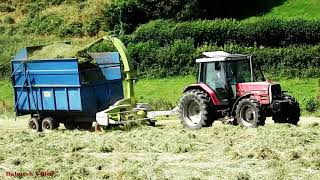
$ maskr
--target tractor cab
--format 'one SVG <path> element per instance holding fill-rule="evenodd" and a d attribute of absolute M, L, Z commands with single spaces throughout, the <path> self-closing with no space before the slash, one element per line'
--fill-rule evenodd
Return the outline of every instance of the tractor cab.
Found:
<path fill-rule="evenodd" d="M 216 120 L 223 117 L 233 124 L 238 124 L 249 127 L 256 127 L 264 124 L 266 117 L 272 117 L 275 122 L 286 122 L 295 124 L 299 121 L 300 113 L 300 108 L 298 102 L 292 97 L 283 93 L 280 84 L 270 81 L 266 81 L 259 66 L 252 61 L 252 56 L 237 54 L 231 54 L 221 51 L 207 52 L 203 53 L 204 57 L 196 60 L 199 65 L 198 83 L 185 87 L 184 94 L 180 100 L 179 111 L 181 123 L 186 127 L 193 129 L 197 129 L 205 126 L 209 126 Z"/>
<path fill-rule="evenodd" d="M 252 60 L 250 56 L 239 54 L 231 54 L 221 51 L 217 51 L 215 52 L 206 52 L 202 54 L 206 57 L 196 60 L 196 62 L 199 63 L 199 70 L 198 83 L 203 83 L 209 86 L 216 94 L 222 105 L 228 105 L 230 100 L 232 101 L 237 98 L 237 83 L 248 83 L 253 82 L 266 81 L 261 71 L 257 66 L 253 66 Z"/>

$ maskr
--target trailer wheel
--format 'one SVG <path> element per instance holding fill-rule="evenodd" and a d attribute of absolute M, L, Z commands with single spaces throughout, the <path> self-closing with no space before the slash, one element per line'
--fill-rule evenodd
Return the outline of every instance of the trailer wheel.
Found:
<path fill-rule="evenodd" d="M 50 131 L 56 129 L 58 129 L 58 123 L 54 119 L 50 117 L 47 117 L 43 119 L 42 124 L 42 130 L 45 131 Z"/>
<path fill-rule="evenodd" d="M 78 125 L 79 129 L 86 130 L 90 130 L 92 127 L 92 122 L 78 122 Z"/>
<path fill-rule="evenodd" d="M 41 120 L 37 118 L 32 117 L 29 121 L 28 124 L 29 129 L 31 129 L 37 132 L 41 132 L 42 130 L 41 124 Z"/>

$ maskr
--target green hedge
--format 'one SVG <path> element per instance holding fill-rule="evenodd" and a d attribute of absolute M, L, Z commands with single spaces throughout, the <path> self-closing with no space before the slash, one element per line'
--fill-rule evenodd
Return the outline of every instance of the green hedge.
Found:
<path fill-rule="evenodd" d="M 195 61 L 195 59 L 201 57 L 202 52 L 221 50 L 232 53 L 253 54 L 254 56 L 254 62 L 258 62 L 266 73 L 275 76 L 291 78 L 294 77 L 320 77 L 320 45 L 310 46 L 294 46 L 283 48 L 247 47 L 231 44 L 223 46 L 223 47 L 212 44 L 206 44 L 196 47 L 193 38 L 189 38 L 184 40 L 176 40 L 171 44 L 163 46 L 158 41 L 151 41 L 136 43 L 128 43 L 128 50 L 133 60 L 133 65 L 137 76 L 142 78 L 145 77 L 149 78 L 156 77 L 158 78 L 170 76 L 196 74 L 197 68 Z M 9 77 L 10 71 L 10 57 L 21 47 L 32 44 L 43 43 L 49 41 L 53 41 L 56 39 L 37 39 L 31 38 L 28 42 L 24 42 L 22 38 L 11 38 L 8 41 L 5 36 L 0 36 L 0 40 L 4 43 L 0 45 L 0 47 L 7 50 L 0 56 L 0 78 Z M 109 51 L 110 45 L 106 44 L 98 44 L 91 49 L 93 51 Z M 14 44 L 19 44 L 19 47 L 14 46 Z"/>
<path fill-rule="evenodd" d="M 197 48 L 194 46 L 194 42 L 191 38 L 184 40 L 175 40 L 172 45 L 161 46 L 159 42 L 153 41 L 142 42 L 135 44 L 129 44 L 128 49 L 133 60 L 133 64 L 139 77 L 162 77 L 179 75 L 196 74 L 197 66 L 194 59 L 201 57 L 201 52 L 221 50 L 231 53 L 254 54 L 254 62 L 261 64 L 264 71 L 268 74 L 272 74 L 272 76 L 286 77 L 290 78 L 297 77 L 320 77 L 320 45 L 314 46 L 304 46 L 296 47 L 278 48 L 244 47 L 237 45 L 225 45 L 223 48 L 215 45 L 203 45 Z"/>
<path fill-rule="evenodd" d="M 137 43 L 140 42 L 145 42 L 151 40 L 158 42 L 163 45 L 171 43 L 178 39 L 193 38 L 196 46 L 206 43 L 214 43 L 220 46 L 232 43 L 247 46 L 285 47 L 291 45 L 298 44 L 305 45 L 314 45 L 320 43 L 320 20 L 313 20 L 293 19 L 289 20 L 281 19 L 262 19 L 238 21 L 230 19 L 226 19 L 222 20 L 219 19 L 215 20 L 203 20 L 188 22 L 177 23 L 173 21 L 163 20 L 157 20 L 141 26 L 129 37 L 131 42 Z"/>
<path fill-rule="evenodd" d="M 210 0 L 173 0 L 175 1 L 167 0 L 113 0 L 112 3 L 106 5 L 105 10 L 104 18 L 109 25 L 110 30 L 119 30 L 120 26 L 125 33 L 132 33 L 135 28 L 139 25 L 151 21 L 149 20 L 164 19 L 169 19 L 179 21 L 188 21 L 202 19 L 228 18 L 245 19 L 268 11 L 273 7 L 281 5 L 284 0 Z"/>

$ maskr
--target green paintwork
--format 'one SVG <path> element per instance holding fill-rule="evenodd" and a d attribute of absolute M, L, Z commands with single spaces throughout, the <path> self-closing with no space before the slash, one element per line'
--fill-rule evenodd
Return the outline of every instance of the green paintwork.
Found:
<path fill-rule="evenodd" d="M 131 63 L 129 54 L 125 46 L 121 41 L 121 40 L 115 37 L 105 36 L 95 41 L 83 49 L 83 51 L 87 50 L 95 44 L 100 42 L 104 40 L 110 40 L 113 44 L 119 53 L 124 66 L 124 70 L 123 70 L 126 75 L 126 76 L 125 80 L 127 89 L 125 97 L 128 97 L 117 102 L 112 106 L 107 109 L 106 112 L 109 118 L 115 121 L 122 121 L 136 119 L 141 118 L 145 118 L 147 113 L 143 113 L 139 111 L 137 112 L 132 111 L 133 108 L 136 107 L 136 100 L 134 96 L 133 78 L 132 71 L 132 65 Z M 127 113 L 122 113 L 125 111 Z"/>

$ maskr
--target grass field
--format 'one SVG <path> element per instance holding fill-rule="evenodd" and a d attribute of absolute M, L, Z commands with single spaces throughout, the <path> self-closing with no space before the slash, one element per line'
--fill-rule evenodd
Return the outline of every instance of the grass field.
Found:
<path fill-rule="evenodd" d="M 318 0 L 284 0 L 282 5 L 277 6 L 272 8 L 270 11 L 265 14 L 261 15 L 264 17 L 269 17 L 288 18 L 294 18 L 315 19 L 319 19 L 320 17 L 320 1 Z"/>
<path fill-rule="evenodd" d="M 32 173 L 32 177 L 27 175 L 26 179 L 34 179 L 37 172 L 53 172 L 55 179 L 244 179 L 320 179 L 320 119 L 312 118 L 303 118 L 298 127 L 285 124 L 272 124 L 268 120 L 266 126 L 255 129 L 250 129 L 227 125 L 216 122 L 212 127 L 194 131 L 182 128 L 178 121 L 172 120 L 158 122 L 156 127 L 144 126 L 136 127 L 127 131 L 115 130 L 105 133 L 99 133 L 84 131 L 69 131 L 62 128 L 58 131 L 46 133 L 36 133 L 26 129 L 26 119 L 18 119 L 15 123 L 14 119 L 0 119 L 0 179 L 7 179 L 6 172 Z"/>
<path fill-rule="evenodd" d="M 159 79 L 143 79 L 139 81 L 135 84 L 135 92 L 137 99 L 141 102 L 146 102 L 151 104 L 154 110 L 167 110 L 172 109 L 176 106 L 184 88 L 185 87 L 196 82 L 196 78 L 192 76 L 188 76 L 184 77 L 175 77 Z M 303 115 L 308 115 L 319 116 L 320 114 L 319 110 L 312 114 L 306 112 L 306 106 L 309 101 L 319 96 L 320 92 L 320 84 L 319 79 L 312 78 L 314 79 L 275 79 L 280 82 L 283 90 L 287 90 L 288 94 L 292 95 L 297 98 L 300 104 L 303 111 Z M 11 111 L 13 106 L 13 91 L 11 85 L 9 81 L 0 81 L 0 106 L 2 110 Z"/>
<path fill-rule="evenodd" d="M 167 109 L 176 106 L 178 101 L 182 94 L 183 89 L 188 85 L 195 83 L 196 79 L 192 76 L 185 77 L 179 77 L 159 79 L 141 80 L 136 84 L 136 95 L 140 102 L 147 102 L 151 104 L 155 109 Z M 320 116 L 320 111 L 311 114 L 306 111 L 306 106 L 309 101 L 318 97 L 320 93 L 320 84 L 319 79 L 313 78 L 308 79 L 276 79 L 274 80 L 281 83 L 282 89 L 288 91 L 288 94 L 292 95 L 297 98 L 303 111 L 303 115 L 313 115 Z"/>

